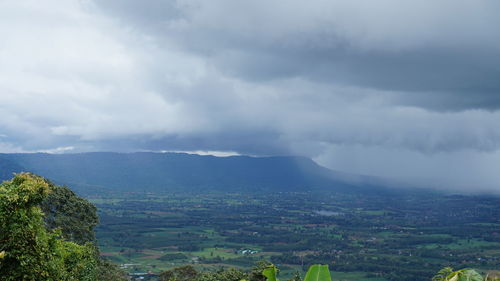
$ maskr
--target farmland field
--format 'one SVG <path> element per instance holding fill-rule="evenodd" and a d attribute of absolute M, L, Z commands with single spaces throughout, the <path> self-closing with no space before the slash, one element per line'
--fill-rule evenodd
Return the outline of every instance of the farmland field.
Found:
<path fill-rule="evenodd" d="M 428 280 L 432 273 L 445 266 L 463 267 L 467 266 L 483 269 L 497 268 L 500 261 L 500 199 L 468 196 L 432 195 L 371 195 L 281 192 L 277 193 L 109 193 L 90 199 L 98 207 L 101 220 L 97 233 L 102 255 L 123 266 L 130 272 L 158 272 L 184 264 L 193 264 L 200 269 L 213 270 L 222 267 L 232 267 L 251 268 L 256 261 L 267 259 L 280 266 L 282 276 L 289 276 L 296 271 L 301 272 L 311 264 L 320 263 L 329 264 L 335 280 L 364 280 L 369 281 L 396 280 Z"/>

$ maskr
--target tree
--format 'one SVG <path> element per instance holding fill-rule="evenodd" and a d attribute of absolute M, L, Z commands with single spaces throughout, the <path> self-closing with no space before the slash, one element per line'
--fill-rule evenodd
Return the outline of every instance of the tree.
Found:
<path fill-rule="evenodd" d="M 269 268 L 274 268 L 274 265 L 268 261 L 262 260 L 263 261 L 258 261 L 254 267 L 253 267 L 252 271 L 249 276 L 249 281 L 266 281 L 267 279 L 265 275 L 264 276 L 263 271 Z"/>
<path fill-rule="evenodd" d="M 199 274 L 197 270 L 192 266 L 190 265 L 185 265 L 187 266 L 183 266 L 172 269 L 164 272 L 159 275 L 159 280 L 162 281 L 190 281 L 195 280 L 195 279 Z"/>
<path fill-rule="evenodd" d="M 98 272 L 98 280 L 101 281 L 125 281 L 129 280 L 125 272 L 122 270 L 116 265 L 111 263 L 109 260 L 105 259 L 99 259 Z"/>
<path fill-rule="evenodd" d="M 45 226 L 44 215 L 39 205 L 48 197 L 52 190 L 48 182 L 42 178 L 29 173 L 16 174 L 13 180 L 5 182 L 0 185 L 0 276 L 7 281 L 39 281 L 67 281 L 71 280 L 92 281 L 97 279 L 97 266 L 96 249 L 91 242 L 81 245 L 73 242 L 61 240 L 61 230 L 48 230 Z"/>
<path fill-rule="evenodd" d="M 41 204 L 41 208 L 44 213 L 44 218 L 47 228 L 51 230 L 60 229 L 63 238 L 81 245 L 90 242 L 95 243 L 95 235 L 94 228 L 98 223 L 97 209 L 94 205 L 85 199 L 78 196 L 70 189 L 64 186 L 57 186 L 45 179 L 51 191 Z"/>

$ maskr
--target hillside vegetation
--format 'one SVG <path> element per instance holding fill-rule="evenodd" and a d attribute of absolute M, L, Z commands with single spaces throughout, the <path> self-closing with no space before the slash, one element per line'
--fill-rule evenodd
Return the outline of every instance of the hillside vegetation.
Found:
<path fill-rule="evenodd" d="M 105 272 L 116 272 L 116 268 L 105 261 L 100 260 L 93 229 L 97 222 L 96 208 L 84 199 L 77 197 L 69 188 L 57 186 L 38 176 L 27 173 L 22 173 L 17 175 L 10 181 L 5 182 L 0 185 L 0 270 L 1 280 L 12 281 L 54 281 L 79 280 L 83 281 L 106 280 L 121 280 L 118 272 L 113 279 L 103 278 Z"/>

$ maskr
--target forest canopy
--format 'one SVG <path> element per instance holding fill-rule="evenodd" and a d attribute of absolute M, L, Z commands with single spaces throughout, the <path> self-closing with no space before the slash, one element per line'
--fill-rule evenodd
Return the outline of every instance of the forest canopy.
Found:
<path fill-rule="evenodd" d="M 77 280 L 85 281 L 98 280 L 105 266 L 107 271 L 112 271 L 116 268 L 99 259 L 98 249 L 95 243 L 94 227 L 98 221 L 95 207 L 86 200 L 79 197 L 66 187 L 54 185 L 45 179 L 30 173 L 19 173 L 10 181 L 6 181 L 0 185 L 0 274 L 2 280 L 11 281 L 33 280 L 54 281 Z M 118 278 L 108 280 L 122 280 Z"/>

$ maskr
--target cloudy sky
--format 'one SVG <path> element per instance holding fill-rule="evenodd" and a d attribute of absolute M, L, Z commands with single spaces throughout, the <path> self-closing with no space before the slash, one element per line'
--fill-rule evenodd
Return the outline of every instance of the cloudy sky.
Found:
<path fill-rule="evenodd" d="M 350 0 L 270 1 L 210 0 L 79 0 L 0 0 L 0 152 L 164 151 L 211 151 L 255 155 L 305 155 L 335 170 L 397 179 L 420 185 L 471 191 L 500 191 L 500 35 L 500 1 L 494 0 Z"/>

